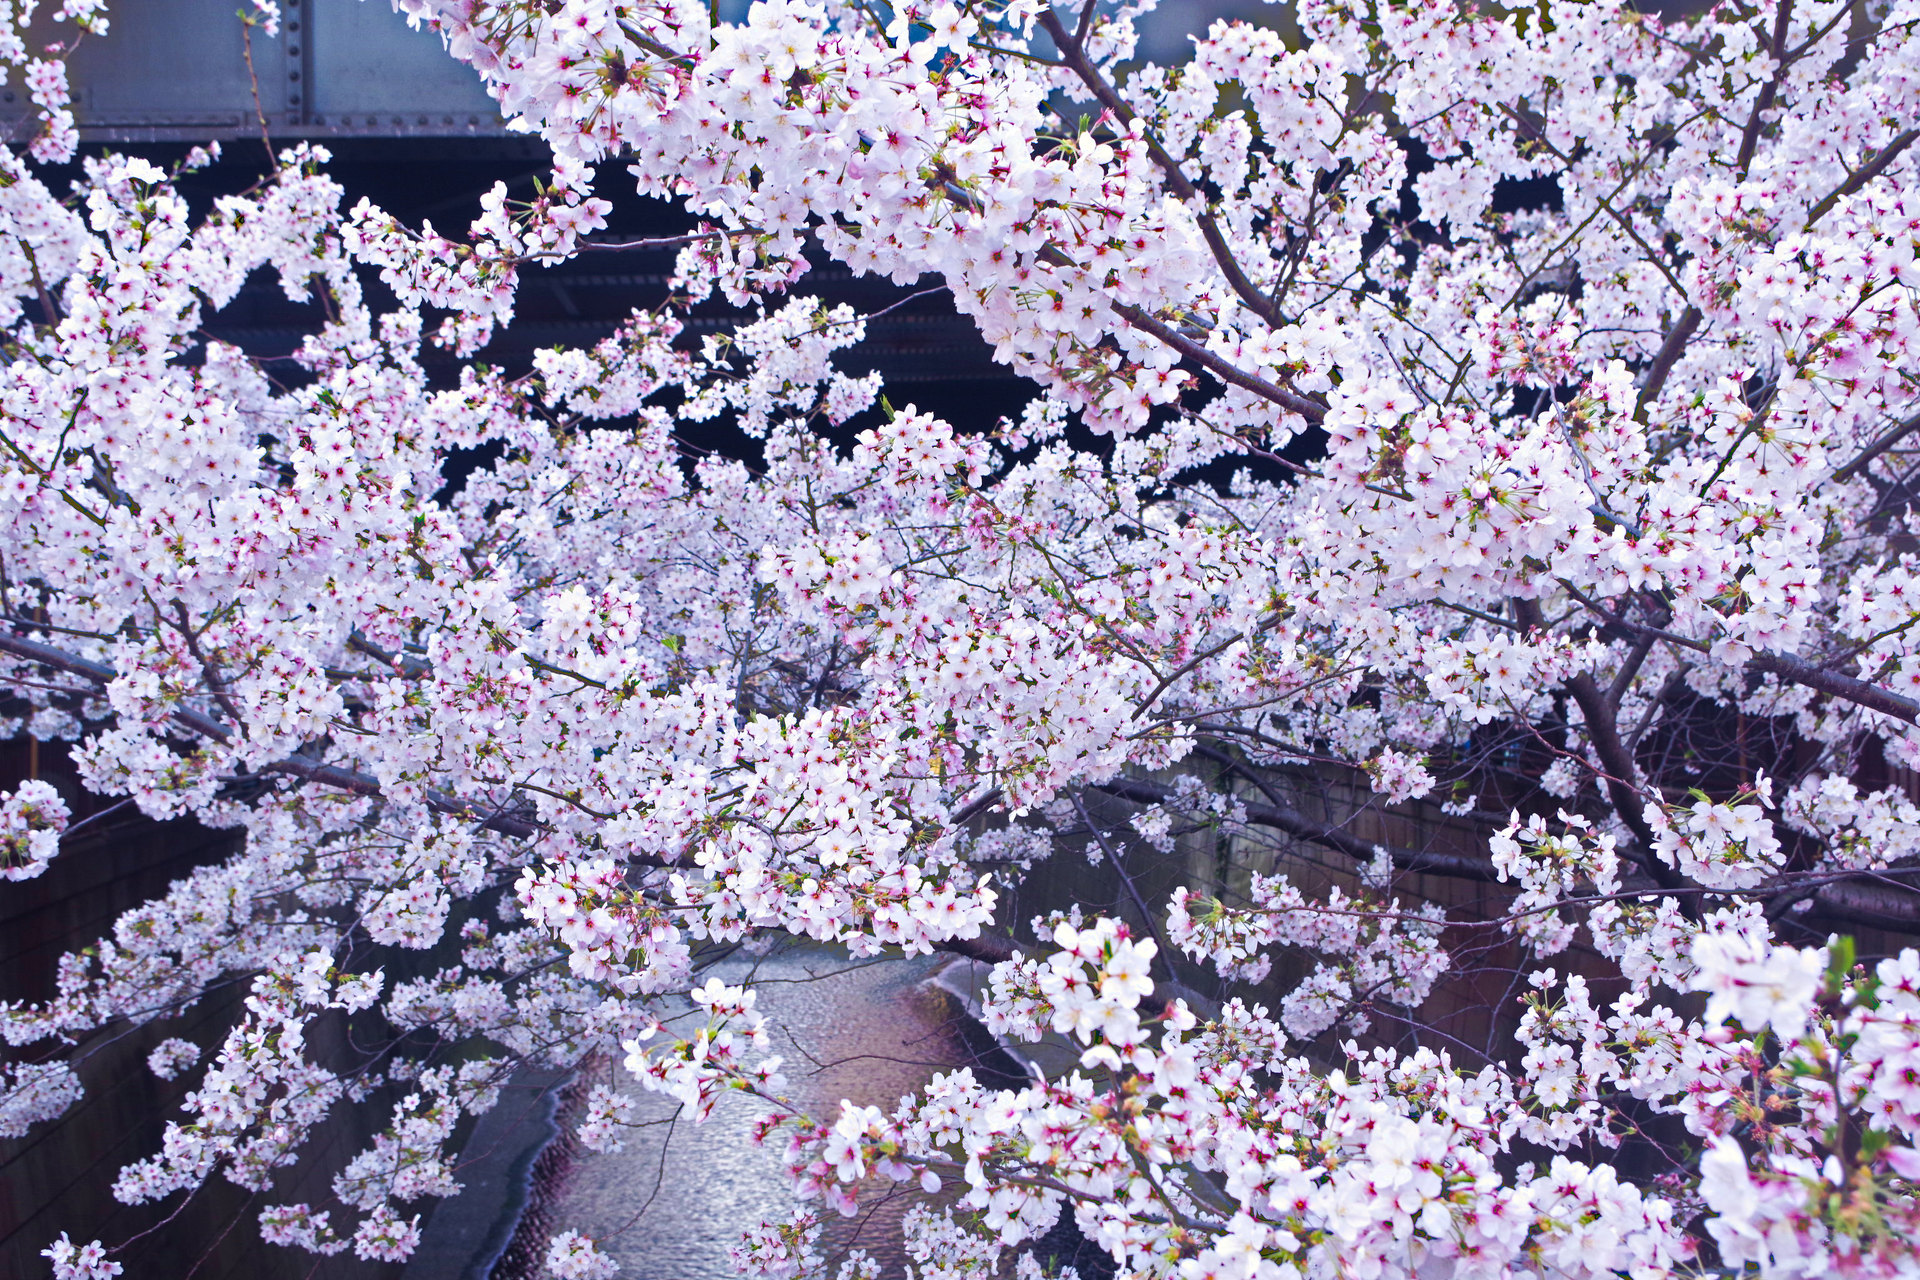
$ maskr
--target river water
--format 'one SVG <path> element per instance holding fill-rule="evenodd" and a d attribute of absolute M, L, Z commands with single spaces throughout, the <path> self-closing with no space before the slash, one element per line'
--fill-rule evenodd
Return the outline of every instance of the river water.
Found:
<path fill-rule="evenodd" d="M 784 1136 L 756 1147 L 749 1130 L 766 1105 L 742 1094 L 727 1093 L 704 1125 L 674 1120 L 674 1101 L 645 1091 L 619 1065 L 603 1061 L 570 1089 L 562 1074 L 525 1072 L 507 1087 L 499 1106 L 482 1117 L 466 1147 L 458 1174 L 467 1190 L 435 1206 L 402 1280 L 537 1280 L 548 1237 L 565 1228 L 583 1231 L 620 1264 L 619 1280 L 737 1280 L 727 1249 L 761 1220 L 782 1218 L 794 1205 L 784 1170 Z M 816 1120 L 834 1119 L 842 1100 L 890 1109 L 937 1073 L 968 1065 L 988 1087 L 1017 1087 L 1025 1073 L 965 1011 L 981 977 L 965 962 L 933 957 L 857 962 L 817 947 L 803 947 L 754 961 L 737 956 L 704 972 L 731 984 L 752 984 L 784 1068 L 787 1098 Z M 847 1219 L 816 1203 L 824 1228 L 820 1248 L 831 1261 L 849 1247 L 864 1248 L 880 1263 L 882 1280 L 900 1280 L 907 1265 L 899 1219 L 922 1195 L 887 1197 L 877 1178 L 866 1185 L 859 1217 Z M 635 1120 L 652 1123 L 631 1132 L 622 1152 L 596 1155 L 556 1136 L 568 1119 L 562 1095 L 584 1098 L 589 1083 L 609 1084 L 637 1100 Z M 1069 1214 L 1030 1247 L 1036 1257 L 1072 1265 L 1084 1280 L 1113 1276 L 1111 1260 L 1079 1235 Z"/>
<path fill-rule="evenodd" d="M 676 1108 L 671 1099 L 642 1091 L 622 1067 L 605 1065 L 615 1086 L 639 1099 L 637 1119 L 655 1123 L 636 1132 L 619 1154 L 581 1154 L 545 1206 L 548 1221 L 585 1232 L 621 1264 L 621 1280 L 730 1280 L 737 1275 L 726 1254 L 743 1229 L 783 1214 L 792 1203 L 783 1166 L 784 1140 L 754 1146 L 747 1131 L 766 1105 L 736 1092 L 723 1097 L 705 1124 L 667 1123 Z M 751 961 L 732 959 L 711 972 L 727 983 L 752 982 L 773 1037 L 772 1051 L 783 1056 L 787 1095 L 817 1119 L 832 1119 L 842 1100 L 890 1108 L 937 1072 L 971 1062 L 957 1000 L 928 981 L 944 960 L 853 962 L 813 949 Z M 911 1200 L 898 1196 L 849 1221 L 820 1205 L 828 1254 L 857 1243 L 883 1262 L 882 1275 L 898 1276 L 904 1263 L 898 1217 Z"/>

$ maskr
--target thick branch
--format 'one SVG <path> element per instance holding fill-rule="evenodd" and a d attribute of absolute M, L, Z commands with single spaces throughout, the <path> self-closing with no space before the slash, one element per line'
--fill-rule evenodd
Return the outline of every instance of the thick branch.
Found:
<path fill-rule="evenodd" d="M 952 814 L 949 820 L 949 825 L 955 828 L 962 826 L 973 818 L 997 805 L 1005 796 L 1001 788 L 995 787 L 964 805 Z"/>
<path fill-rule="evenodd" d="M 118 677 L 111 667 L 12 633 L 0 633 L 0 651 L 104 686 Z M 286 775 L 356 795 L 377 796 L 383 794 L 379 781 L 371 775 L 295 756 L 265 766 L 262 772 Z M 431 790 L 426 797 L 428 807 L 437 812 L 477 819 L 481 828 L 523 840 L 538 835 L 543 828 L 533 821 Z M 226 746 L 233 740 L 233 729 L 204 714 L 181 706 L 171 714 L 175 724 L 198 736 Z"/>
<path fill-rule="evenodd" d="M 1876 883 L 1843 882 L 1827 885 L 1813 895 L 1811 906 L 1804 915 L 1793 915 L 1788 917 L 1810 925 L 1854 928 L 1867 927 L 1902 933 L 1920 933 L 1920 893 L 1905 887 L 1881 881 Z"/>
<path fill-rule="evenodd" d="M 1822 667 L 1802 658 L 1773 651 L 1756 651 L 1746 664 L 1749 669 L 1768 673 L 1909 724 L 1920 724 L 1920 701 L 1902 696 L 1881 686 Z M 1707 642 L 1632 621 L 1606 610 L 1573 588 L 1572 594 L 1599 619 L 1637 637 L 1651 636 L 1704 654 L 1712 650 Z"/>
<path fill-rule="evenodd" d="M 1853 458 L 1834 472 L 1831 478 L 1838 483 L 1848 481 L 1888 450 L 1897 445 L 1920 428 L 1920 413 L 1916 413 L 1869 445 Z"/>
<path fill-rule="evenodd" d="M 1642 414 L 1654 403 L 1677 362 L 1704 318 L 1702 311 L 1690 305 L 1684 311 L 1668 334 L 1648 371 L 1638 399 L 1638 407 Z"/>
<path fill-rule="evenodd" d="M 1605 695 L 1606 704 L 1617 712 L 1624 696 L 1641 669 L 1658 637 L 1643 634 L 1636 639 L 1627 657 Z"/>
<path fill-rule="evenodd" d="M 1248 822 L 1272 828 L 1347 855 L 1360 863 L 1372 860 L 1378 849 L 1385 847 L 1396 869 L 1484 882 L 1496 882 L 1498 877 L 1490 861 L 1472 856 L 1386 847 L 1284 806 L 1249 804 L 1245 806 Z M 1175 796 L 1172 788 L 1142 779 L 1121 777 L 1094 785 L 1098 791 L 1145 804 L 1159 804 Z"/>
<path fill-rule="evenodd" d="M 935 950 L 989 964 L 997 964 L 1011 960 L 1018 949 L 1013 940 L 994 934 L 983 933 L 973 938 L 955 938 L 932 944 Z"/>
<path fill-rule="evenodd" d="M 1582 714 L 1588 738 L 1607 773 L 1606 783 L 1612 805 L 1651 860 L 1654 836 L 1644 817 L 1644 801 L 1637 790 L 1640 771 L 1618 733 L 1616 713 L 1590 673 L 1583 672 L 1567 682 L 1566 687 Z"/>
<path fill-rule="evenodd" d="M 1243 370 L 1135 305 L 1113 302 L 1113 309 L 1133 327 L 1145 332 L 1204 367 L 1229 384 L 1240 387 L 1314 423 L 1320 422 L 1326 414 L 1325 406 L 1314 400 L 1278 386 Z"/>
<path fill-rule="evenodd" d="M 1770 49 L 1776 64 L 1772 79 L 1763 87 L 1757 96 L 1741 136 L 1741 142 L 1735 161 L 1735 167 L 1741 177 L 1745 177 L 1754 159 L 1765 112 L 1771 108 L 1797 54 L 1789 52 L 1786 45 L 1792 9 L 1792 0 L 1778 0 Z"/>
<path fill-rule="evenodd" d="M 1778 0 L 1771 49 L 1777 61 L 1774 76 L 1759 92 L 1743 129 L 1734 165 L 1739 177 L 1745 177 L 1754 159 L 1765 114 L 1773 105 L 1790 67 L 1798 55 L 1787 50 L 1785 43 L 1790 21 L 1792 0 Z M 1704 318 L 1700 309 L 1689 305 L 1669 332 L 1648 373 L 1638 400 L 1637 411 L 1642 416 L 1657 398 L 1669 375 Z"/>
<path fill-rule="evenodd" d="M 1742 133 L 1734 166 L 1740 178 L 1746 176 L 1755 155 L 1765 112 L 1771 108 L 1793 58 L 1784 48 L 1793 0 L 1781 0 L 1777 7 L 1772 48 L 1777 62 L 1774 77 L 1758 94 Z M 1698 307 L 1688 305 L 1669 332 L 1649 370 L 1637 403 L 1637 414 L 1642 415 L 1654 403 L 1675 365 L 1704 318 Z"/>
<path fill-rule="evenodd" d="M 1920 702 L 1902 696 L 1875 684 L 1820 667 L 1804 659 L 1771 651 L 1759 651 L 1748 661 L 1748 666 L 1910 724 L 1920 724 Z"/>
<path fill-rule="evenodd" d="M 1190 206 L 1217 265 L 1242 303 L 1270 325 L 1278 324 L 1276 307 L 1245 273 L 1215 221 L 1205 195 L 1185 175 L 1178 162 L 1150 132 L 1143 135 L 1151 160 L 1161 169 L 1173 194 Z M 1135 112 L 1087 56 L 1081 39 L 1070 35 L 1051 8 L 1042 9 L 1039 21 L 1054 42 L 1066 66 L 1072 70 L 1125 130 L 1137 116 Z"/>
<path fill-rule="evenodd" d="M 1920 129 L 1909 129 L 1899 135 L 1871 159 L 1850 174 L 1847 179 L 1813 206 L 1807 216 L 1805 226 L 1809 228 L 1834 207 L 1840 199 L 1860 189 L 1883 172 L 1920 136 Z"/>
<path fill-rule="evenodd" d="M 1618 708 L 1589 672 L 1582 672 L 1564 684 L 1585 721 L 1586 735 L 1606 773 L 1605 784 L 1611 806 L 1633 836 L 1638 847 L 1635 861 L 1662 889 L 1686 888 L 1688 881 L 1656 855 L 1654 834 L 1644 814 L 1644 802 L 1638 790 L 1640 775 L 1634 756 L 1618 732 Z M 1537 600 L 1516 600 L 1516 618 L 1535 633 L 1546 626 Z M 1697 912 L 1697 903 L 1682 895 L 1679 905 L 1690 917 Z"/>

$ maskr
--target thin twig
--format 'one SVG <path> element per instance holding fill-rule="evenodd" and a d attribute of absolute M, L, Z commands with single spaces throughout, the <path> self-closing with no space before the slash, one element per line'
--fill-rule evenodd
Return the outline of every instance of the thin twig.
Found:
<path fill-rule="evenodd" d="M 252 53 L 251 34 L 256 22 L 252 16 L 242 14 L 241 19 L 243 30 L 243 54 L 248 73 L 253 104 L 262 143 L 267 155 L 269 169 L 278 169 L 278 160 L 271 142 L 268 122 L 263 108 Z"/>

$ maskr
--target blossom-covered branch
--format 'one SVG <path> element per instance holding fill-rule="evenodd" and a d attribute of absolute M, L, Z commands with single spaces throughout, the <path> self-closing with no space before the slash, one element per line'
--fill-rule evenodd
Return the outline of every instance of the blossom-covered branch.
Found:
<path fill-rule="evenodd" d="M 100 1028 L 169 1016 L 229 980 L 249 995 L 216 1044 L 166 1039 L 149 1066 L 196 1082 L 160 1148 L 119 1172 L 123 1201 L 164 1200 L 223 1177 L 264 1196 L 260 1230 L 285 1246 L 393 1261 L 418 1247 L 417 1201 L 456 1190 L 451 1143 L 514 1069 L 606 1057 L 703 1118 L 724 1090 L 761 1099 L 801 1204 L 746 1233 L 735 1256 L 763 1276 L 819 1272 L 817 1203 L 852 1213 L 881 1179 L 928 1197 L 906 1220 L 924 1274 L 1042 1276 L 1032 1244 L 1064 1214 L 1127 1275 L 1210 1277 L 1906 1273 L 1916 1265 L 1916 952 L 1860 956 L 1830 926 L 1913 927 L 1920 856 L 1920 566 L 1913 549 L 1920 6 L 1802 0 L 1657 18 L 1614 0 L 1511 11 L 1409 0 L 1299 0 L 1290 31 L 1221 20 L 1174 66 L 1136 57 L 1151 2 L 762 0 L 736 22 L 693 0 L 401 0 L 555 157 L 531 201 L 487 193 L 464 232 L 416 226 L 342 189 L 313 145 L 196 216 L 171 172 L 132 156 L 88 156 L 70 201 L 34 168 L 74 155 L 65 53 L 0 40 L 41 114 L 26 156 L 0 150 L 0 670 L 16 731 L 65 742 L 85 788 L 245 837 L 62 964 L 52 997 L 4 1010 L 0 1132 L 53 1123 L 82 1093 L 72 1048 Z M 898 1105 L 808 1117 L 790 1105 L 756 994 L 710 972 L 718 955 L 798 941 L 865 959 L 952 952 L 987 966 L 981 1013 L 1008 1040 L 1051 1039 L 1069 1067 L 1009 1089 L 955 1070 Z M 905 284 L 931 275 L 1032 394 L 1024 411 L 974 435 L 842 368 L 865 319 L 806 292 L 826 260 Z M 593 345 L 543 349 L 517 374 L 471 359 L 513 316 L 523 272 L 615 245 L 594 167 L 611 160 L 693 217 L 666 290 Z M 316 308 L 288 378 L 205 331 L 257 271 Z M 378 1097 L 389 1122 L 318 1204 L 284 1204 L 272 1188 L 337 1109 Z M 30 781 L 0 800 L 6 879 L 57 874 L 70 812 L 52 786 Z M 1112 902 L 1008 906 L 1037 863 L 1084 854 Z M 61 1280 L 112 1275 L 123 1243 L 59 1238 L 47 1250 Z M 556 1276 L 609 1275 L 605 1250 L 569 1229 L 546 1255 Z M 755 465 L 690 449 L 682 437 L 723 420 L 756 442 Z M 617 1145 L 636 1108 L 599 1089 L 582 1134 Z M 352 1060 L 316 1061 L 307 1028 L 352 1015 Z M 693 339 L 686 312 L 718 295 L 735 309 L 725 332 Z M 68 3 L 58 18 L 106 35 L 101 5 Z M 429 347 L 460 362 L 455 380 L 427 376 Z"/>

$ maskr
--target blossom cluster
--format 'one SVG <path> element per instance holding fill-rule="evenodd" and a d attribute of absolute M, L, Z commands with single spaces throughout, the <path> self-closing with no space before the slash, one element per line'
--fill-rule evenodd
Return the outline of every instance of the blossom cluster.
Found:
<path fill-rule="evenodd" d="M 64 800 L 49 782 L 29 780 L 0 800 L 0 876 L 16 881 L 39 876 L 59 850 L 60 836 L 68 824 L 69 812 Z"/>
<path fill-rule="evenodd" d="M 1355 1034 L 1366 1030 L 1370 1020 L 1365 1007 L 1374 1000 L 1417 1010 L 1451 965 L 1441 941 L 1445 913 L 1429 902 L 1409 909 L 1394 897 L 1379 901 L 1371 891 L 1352 897 L 1336 885 L 1321 903 L 1309 899 L 1285 877 L 1254 874 L 1247 907 L 1230 907 L 1217 900 L 1197 900 L 1184 887 L 1175 890 L 1168 912 L 1169 937 L 1196 960 L 1204 956 L 1220 974 L 1254 982 L 1266 977 L 1273 963 L 1266 950 L 1284 944 L 1316 956 L 1315 968 L 1282 1000 L 1282 1020 L 1291 1034 L 1309 1040 L 1339 1023 Z"/>

